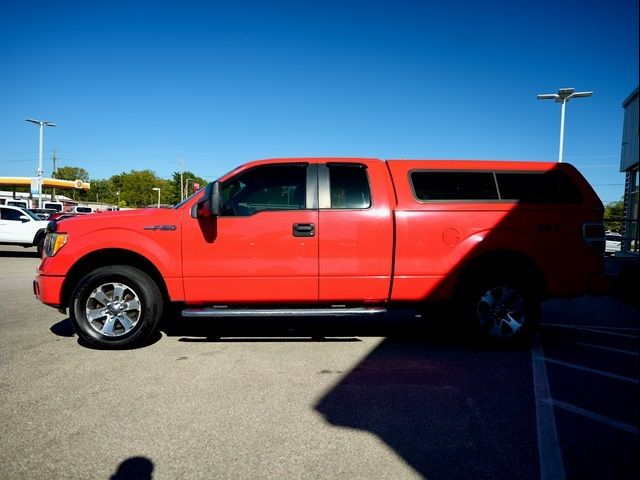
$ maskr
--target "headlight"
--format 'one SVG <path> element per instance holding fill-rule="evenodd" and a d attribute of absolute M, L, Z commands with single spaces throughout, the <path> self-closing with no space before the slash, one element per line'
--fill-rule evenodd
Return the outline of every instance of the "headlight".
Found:
<path fill-rule="evenodd" d="M 50 257 L 54 256 L 62 247 L 66 244 L 68 236 L 66 233 L 47 233 L 45 238 L 44 249 L 45 256 Z"/>

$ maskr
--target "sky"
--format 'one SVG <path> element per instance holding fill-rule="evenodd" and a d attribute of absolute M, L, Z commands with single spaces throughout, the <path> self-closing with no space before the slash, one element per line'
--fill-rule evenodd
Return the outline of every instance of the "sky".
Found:
<path fill-rule="evenodd" d="M 535 96 L 567 87 L 595 91 L 592 97 L 575 99 L 567 103 L 564 158 L 583 173 L 605 203 L 623 198 L 624 175 L 619 172 L 624 101 L 638 85 L 638 0 L 502 1 L 357 1 L 309 0 L 287 1 L 78 1 L 0 0 L 0 176 L 34 176 L 38 163 L 38 127 L 23 120 L 29 117 L 56 123 L 44 133 L 44 176 L 51 177 L 53 149 L 59 166 L 83 167 L 94 180 L 133 170 L 150 169 L 164 179 L 183 168 L 211 180 L 245 162 L 263 158 L 316 156 L 445 159 L 558 160 L 560 105 Z"/>

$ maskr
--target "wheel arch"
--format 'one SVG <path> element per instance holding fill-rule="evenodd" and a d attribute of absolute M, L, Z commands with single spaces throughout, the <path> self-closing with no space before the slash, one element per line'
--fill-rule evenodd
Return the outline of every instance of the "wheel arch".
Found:
<path fill-rule="evenodd" d="M 498 250 L 483 253 L 475 257 L 462 267 L 461 271 L 456 284 L 456 291 L 459 293 L 468 285 L 487 273 L 492 274 L 499 272 L 507 272 L 526 282 L 528 286 L 533 288 L 536 293 L 541 297 L 545 296 L 547 292 L 547 283 L 543 271 L 535 261 L 529 256 L 521 252 L 513 250 Z"/>
<path fill-rule="evenodd" d="M 92 252 L 78 260 L 69 271 L 64 282 L 61 299 L 61 307 L 68 307 L 70 302 L 70 298 L 76 285 L 88 273 L 101 267 L 112 265 L 125 265 L 137 268 L 147 274 L 156 283 L 165 302 L 169 297 L 165 280 L 160 272 L 154 264 L 146 258 L 138 253 L 123 249 L 105 249 Z"/>

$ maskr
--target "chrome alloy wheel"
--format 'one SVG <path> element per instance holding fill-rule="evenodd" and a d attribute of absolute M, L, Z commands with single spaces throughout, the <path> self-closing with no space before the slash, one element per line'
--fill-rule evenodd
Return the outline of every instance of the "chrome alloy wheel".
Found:
<path fill-rule="evenodd" d="M 86 318 L 93 329 L 100 334 L 110 337 L 120 337 L 130 332 L 135 326 L 141 315 L 141 306 L 139 298 L 136 292 L 125 284 L 112 282 L 103 284 L 93 290 L 86 301 Z"/>
<path fill-rule="evenodd" d="M 514 288 L 504 286 L 491 288 L 483 293 L 477 305 L 477 318 L 482 329 L 487 332 L 490 337 L 495 338 L 504 338 L 511 337 L 523 328 L 527 319 L 526 302 L 521 292 Z"/>

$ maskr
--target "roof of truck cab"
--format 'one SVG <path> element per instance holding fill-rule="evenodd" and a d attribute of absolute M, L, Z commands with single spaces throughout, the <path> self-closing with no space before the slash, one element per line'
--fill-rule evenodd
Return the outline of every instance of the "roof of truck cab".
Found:
<path fill-rule="evenodd" d="M 569 164 L 550 161 L 495 160 L 451 159 L 391 159 L 383 160 L 378 158 L 364 157 L 288 157 L 286 158 L 268 158 L 248 162 L 240 167 L 245 168 L 264 164 L 293 163 L 331 163 L 384 162 L 393 163 L 400 162 L 403 166 L 413 168 L 445 169 L 482 170 L 497 170 L 501 169 L 510 170 L 549 170 L 555 168 L 572 168 Z"/>

